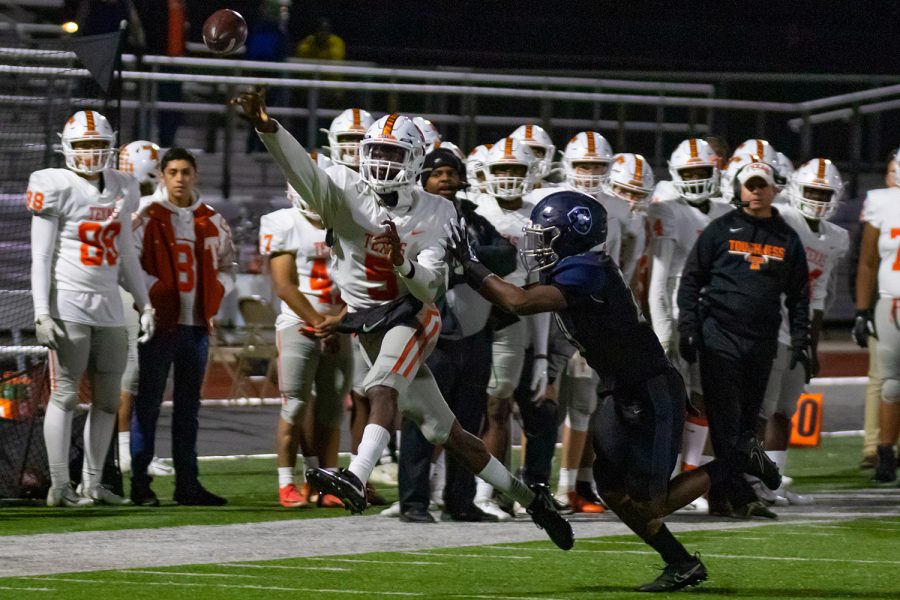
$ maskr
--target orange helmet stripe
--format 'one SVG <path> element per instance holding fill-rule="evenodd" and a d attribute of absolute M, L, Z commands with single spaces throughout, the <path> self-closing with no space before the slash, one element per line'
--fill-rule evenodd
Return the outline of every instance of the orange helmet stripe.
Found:
<path fill-rule="evenodd" d="M 691 158 L 698 158 L 698 148 L 697 139 L 691 138 L 689 140 L 690 154 Z"/>
<path fill-rule="evenodd" d="M 532 132 L 533 128 L 533 124 L 526 124 L 525 129 L 525 139 L 529 139 L 529 140 L 533 139 Z"/>
<path fill-rule="evenodd" d="M 587 155 L 596 155 L 596 143 L 595 138 L 593 133 L 587 133 Z"/>
<path fill-rule="evenodd" d="M 505 139 L 504 150 L 504 158 L 515 158 L 512 151 L 513 145 L 513 139 L 509 137 Z"/>
<path fill-rule="evenodd" d="M 87 131 L 95 131 L 95 122 L 93 112 L 94 111 L 89 110 L 85 111 L 87 125 Z"/>
<path fill-rule="evenodd" d="M 361 128 L 361 122 L 360 109 L 354 108 L 352 111 L 352 125 L 353 129 L 357 129 Z"/>
<path fill-rule="evenodd" d="M 391 136 L 394 125 L 397 119 L 400 115 L 398 113 L 394 113 L 389 116 L 386 121 L 382 132 L 384 136 Z"/>
<path fill-rule="evenodd" d="M 764 155 L 764 144 L 763 140 L 757 139 L 756 140 L 757 151 L 756 153 L 759 158 L 760 161 Z"/>
<path fill-rule="evenodd" d="M 642 181 L 643 161 L 642 157 L 639 155 L 635 155 L 635 179 L 641 181 Z"/>
<path fill-rule="evenodd" d="M 823 158 L 819 158 L 819 162 L 818 169 L 817 178 L 824 180 L 826 172 L 826 160 Z"/>

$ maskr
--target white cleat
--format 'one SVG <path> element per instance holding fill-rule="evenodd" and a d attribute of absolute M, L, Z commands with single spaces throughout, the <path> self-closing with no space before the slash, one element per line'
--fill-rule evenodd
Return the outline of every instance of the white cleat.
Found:
<path fill-rule="evenodd" d="M 507 512 L 500 508 L 498 504 L 493 499 L 476 499 L 475 502 L 476 507 L 480 509 L 484 512 L 493 515 L 497 517 L 499 521 L 508 521 L 512 519 L 512 516 Z"/>
<path fill-rule="evenodd" d="M 170 476 L 174 475 L 175 471 L 173 466 L 167 461 L 158 457 L 154 457 L 147 469 L 147 475 L 158 477 Z"/>
<path fill-rule="evenodd" d="M 70 484 L 66 484 L 66 486 L 61 488 L 50 488 L 46 502 L 46 506 L 51 507 L 62 507 L 79 508 L 93 506 L 94 502 L 91 498 L 83 497 L 77 494 Z"/>
<path fill-rule="evenodd" d="M 130 499 L 125 498 L 116 494 L 103 485 L 100 484 L 90 489 L 88 493 L 82 495 L 91 500 L 96 504 L 114 506 L 131 505 Z"/>
<path fill-rule="evenodd" d="M 784 497 L 789 505 L 800 506 L 804 506 L 812 504 L 815 500 L 811 497 L 802 495 L 785 488 L 783 497 Z"/>
<path fill-rule="evenodd" d="M 401 511 L 399 502 L 395 502 L 389 506 L 381 511 L 379 515 L 383 517 L 394 518 L 399 518 Z"/>
<path fill-rule="evenodd" d="M 397 472 L 397 463 L 388 463 L 375 466 L 369 478 L 371 482 L 379 485 L 396 486 L 398 485 Z"/>
<path fill-rule="evenodd" d="M 675 511 L 675 514 L 708 515 L 709 513 L 709 505 L 707 499 L 701 496 L 690 503 Z"/>

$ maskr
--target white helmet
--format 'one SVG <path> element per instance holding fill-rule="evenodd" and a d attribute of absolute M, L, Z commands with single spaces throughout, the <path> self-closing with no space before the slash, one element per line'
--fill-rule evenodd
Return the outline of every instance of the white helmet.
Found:
<path fill-rule="evenodd" d="M 438 148 L 442 148 L 450 151 L 465 164 L 466 159 L 465 155 L 457 145 L 451 142 L 439 140 L 426 147 L 426 155 Z"/>
<path fill-rule="evenodd" d="M 551 138 L 542 127 L 528 123 L 519 127 L 508 136 L 530 146 L 537 161 L 536 174 L 536 179 L 541 179 L 545 177 L 550 173 L 555 156 L 556 148 L 553 144 Z"/>
<path fill-rule="evenodd" d="M 723 199 L 734 202 L 735 195 L 734 184 L 737 173 L 745 166 L 758 161 L 758 156 L 747 154 L 736 155 L 731 157 L 726 168 L 721 178 L 721 190 Z"/>
<path fill-rule="evenodd" d="M 787 182 L 789 182 L 795 171 L 793 163 L 783 152 L 776 152 L 776 163 L 774 166 L 777 171 L 779 176 Z"/>
<path fill-rule="evenodd" d="M 442 137 L 434 124 L 429 120 L 421 116 L 417 116 L 412 119 L 414 124 L 419 128 L 423 135 L 426 147 L 433 145 L 436 142 L 441 141 Z"/>
<path fill-rule="evenodd" d="M 293 187 L 289 182 L 287 185 L 286 193 L 288 198 L 294 207 L 309 220 L 321 223 L 322 219 L 320 215 L 311 209 L 309 205 Z"/>
<path fill-rule="evenodd" d="M 737 147 L 732 156 L 735 157 L 745 155 L 752 155 L 757 157 L 757 162 L 763 162 L 777 169 L 778 160 L 776 151 L 769 143 L 768 141 L 754 138 L 746 140 Z"/>
<path fill-rule="evenodd" d="M 62 150 L 67 168 L 78 173 L 85 174 L 98 173 L 104 169 L 112 166 L 115 155 L 115 134 L 106 118 L 98 112 L 91 110 L 84 110 L 76 113 L 70 117 L 60 135 Z M 106 142 L 106 148 L 90 149 L 81 149 L 72 147 L 74 142 L 102 140 Z"/>
<path fill-rule="evenodd" d="M 487 193 L 498 199 L 511 199 L 523 196 L 533 189 L 537 161 L 530 147 L 511 137 L 507 137 L 494 144 L 488 152 L 484 162 L 484 169 L 486 178 L 485 185 Z M 522 165 L 525 173 L 517 175 L 499 175 L 495 173 L 500 167 Z"/>
<path fill-rule="evenodd" d="M 613 152 L 610 145 L 604 137 L 595 131 L 582 131 L 575 135 L 566 145 L 563 155 L 563 163 L 566 180 L 572 187 L 585 193 L 593 195 L 601 191 L 603 182 L 608 178 L 609 165 L 613 157 Z M 575 163 L 592 163 L 605 166 L 602 174 L 576 174 Z"/>
<path fill-rule="evenodd" d="M 672 178 L 672 183 L 680 196 L 692 203 L 700 203 L 718 193 L 720 176 L 718 166 L 718 157 L 708 142 L 702 139 L 691 138 L 681 142 L 671 155 L 669 162 L 669 172 Z M 705 169 L 705 176 L 700 178 L 686 179 L 682 176 L 682 171 L 700 168 Z"/>
<path fill-rule="evenodd" d="M 119 153 L 119 163 L 118 170 L 133 175 L 141 185 L 147 183 L 156 185 L 160 174 L 159 169 L 160 148 L 157 144 L 144 140 L 136 140 L 120 148 Z"/>
<path fill-rule="evenodd" d="M 377 193 L 387 193 L 415 183 L 424 163 L 425 145 L 422 133 L 410 117 L 395 113 L 382 117 L 370 126 L 360 144 L 360 177 Z"/>
<path fill-rule="evenodd" d="M 351 108 L 345 110 L 332 121 L 327 133 L 331 161 L 356 169 L 359 167 L 359 143 L 374 121 L 372 115 L 363 109 Z"/>
<path fill-rule="evenodd" d="M 485 163 L 488 153 L 494 144 L 482 144 L 472 149 L 465 162 L 467 174 L 467 180 L 470 186 L 476 186 L 478 191 L 486 191 L 485 183 L 486 179 Z"/>
<path fill-rule="evenodd" d="M 628 202 L 633 210 L 644 206 L 648 201 L 654 187 L 654 175 L 651 167 L 641 155 L 630 153 L 619 153 L 614 156 L 608 179 L 604 184 L 603 188 L 605 193 L 619 198 Z"/>
<path fill-rule="evenodd" d="M 815 158 L 802 165 L 793 175 L 790 182 L 788 193 L 791 205 L 809 219 L 825 219 L 832 215 L 836 209 L 839 199 L 842 194 L 844 185 L 839 171 L 830 160 L 823 158 Z M 816 191 L 823 193 L 819 198 L 810 198 Z"/>

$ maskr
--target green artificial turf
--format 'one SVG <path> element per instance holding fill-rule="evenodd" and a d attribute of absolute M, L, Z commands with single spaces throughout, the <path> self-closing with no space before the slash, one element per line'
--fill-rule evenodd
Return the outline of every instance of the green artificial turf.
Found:
<path fill-rule="evenodd" d="M 429 598 L 532 599 L 642 598 L 631 590 L 655 577 L 660 558 L 632 535 L 579 540 L 571 553 L 557 550 L 548 542 L 475 546 L 400 553 L 387 552 L 258 562 L 151 568 L 0 579 L 0 598 L 56 598 L 95 600 L 105 598 L 218 600 L 284 597 L 313 598 Z M 883 599 L 900 597 L 900 517 L 826 521 L 816 524 L 769 525 L 729 531 L 696 531 L 679 534 L 690 551 L 700 551 L 711 578 L 691 591 L 706 599 L 854 598 Z"/>
<path fill-rule="evenodd" d="M 0 508 L 0 535 L 16 535 L 78 531 L 242 523 L 318 517 L 347 516 L 344 509 L 284 509 L 278 504 L 276 471 L 273 459 L 243 459 L 201 462 L 201 479 L 209 489 L 226 497 L 229 501 L 228 506 L 213 508 L 176 506 L 171 500 L 174 481 L 172 477 L 157 477 L 152 486 L 164 505 L 158 508 L 118 507 L 95 507 L 84 509 L 70 509 L 20 506 Z M 858 437 L 823 438 L 821 447 L 810 449 L 792 449 L 789 454 L 788 473 L 794 477 L 794 486 L 798 491 L 807 492 L 825 489 L 851 489 L 868 487 L 872 471 L 863 471 L 856 468 L 861 455 L 862 438 Z M 396 487 L 382 487 L 378 489 L 391 501 L 397 500 Z M 381 508 L 375 507 L 366 510 L 367 515 L 376 514 Z M 554 477 L 557 470 L 558 460 L 554 464 Z"/>

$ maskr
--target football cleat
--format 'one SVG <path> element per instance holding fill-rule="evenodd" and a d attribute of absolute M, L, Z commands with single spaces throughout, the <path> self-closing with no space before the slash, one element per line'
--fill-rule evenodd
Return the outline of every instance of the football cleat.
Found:
<path fill-rule="evenodd" d="M 336 472 L 321 468 L 311 468 L 306 471 L 307 481 L 322 494 L 329 494 L 335 496 L 343 502 L 345 507 L 353 513 L 362 513 L 367 506 L 366 490 L 364 485 L 357 476 L 347 469 L 339 468 Z"/>
<path fill-rule="evenodd" d="M 705 497 L 701 496 L 683 507 L 675 511 L 675 514 L 684 514 L 705 515 L 710 514 L 710 509 L 708 500 Z"/>
<path fill-rule="evenodd" d="M 549 487 L 544 484 L 531 484 L 530 488 L 536 495 L 527 508 L 528 513 L 536 525 L 547 533 L 550 538 L 560 549 L 569 550 L 574 546 L 574 535 L 570 523 L 560 515 L 554 502 Z"/>
<path fill-rule="evenodd" d="M 282 506 L 288 508 L 296 508 L 305 507 L 309 504 L 308 499 L 303 493 L 293 482 L 279 488 L 279 501 Z"/>
<path fill-rule="evenodd" d="M 482 500 L 476 499 L 474 502 L 477 508 L 486 513 L 497 517 L 498 521 L 507 521 L 512 519 L 512 516 L 506 511 L 500 508 L 496 501 L 490 499 Z"/>
<path fill-rule="evenodd" d="M 66 487 L 58 488 L 51 487 L 47 494 L 46 506 L 51 507 L 62 507 L 77 508 L 93 506 L 95 501 L 90 498 L 84 497 L 77 494 L 70 484 L 66 484 Z"/>
<path fill-rule="evenodd" d="M 590 499 L 586 498 L 574 491 L 570 491 L 567 495 L 568 497 L 568 505 L 570 506 L 573 513 L 582 513 L 597 514 L 605 512 L 603 505 Z"/>
<path fill-rule="evenodd" d="M 184 506 L 222 506 L 226 505 L 228 501 L 224 498 L 217 495 L 204 488 L 199 482 L 195 482 L 180 489 L 177 485 L 173 495 L 173 500 L 177 503 Z"/>
<path fill-rule="evenodd" d="M 399 517 L 401 513 L 400 504 L 399 500 L 381 511 L 379 514 L 382 517 L 395 518 Z"/>
<path fill-rule="evenodd" d="M 887 484 L 895 482 L 897 479 L 896 471 L 897 467 L 897 462 L 894 454 L 893 447 L 886 445 L 879 445 L 877 448 L 877 461 L 873 478 L 873 482 L 877 484 Z"/>
<path fill-rule="evenodd" d="M 151 476 L 174 476 L 175 470 L 173 466 L 158 457 L 154 457 L 147 469 L 147 474 Z"/>
<path fill-rule="evenodd" d="M 344 508 L 345 506 L 343 502 L 337 497 L 333 495 L 329 494 L 320 494 L 317 500 L 317 506 L 320 508 Z"/>
<path fill-rule="evenodd" d="M 685 587 L 694 586 L 708 579 L 708 573 L 698 554 L 687 561 L 668 565 L 655 580 L 636 589 L 640 592 L 651 592 L 655 593 L 676 591 Z"/>
<path fill-rule="evenodd" d="M 77 490 L 83 497 L 91 499 L 94 504 L 99 504 L 113 506 L 131 505 L 131 501 L 117 494 L 102 484 L 98 484 L 92 488 L 86 493 L 82 489 Z"/>
<path fill-rule="evenodd" d="M 769 489 L 774 490 L 780 487 L 782 483 L 782 477 L 777 467 L 761 446 L 757 438 L 750 437 L 746 440 L 745 445 L 747 454 L 744 472 L 754 476 L 761 480 Z"/>
<path fill-rule="evenodd" d="M 741 506 L 733 508 L 731 516 L 737 519 L 750 519 L 754 517 L 761 517 L 769 519 L 778 519 L 777 514 L 771 511 L 762 500 L 756 500 Z"/>

